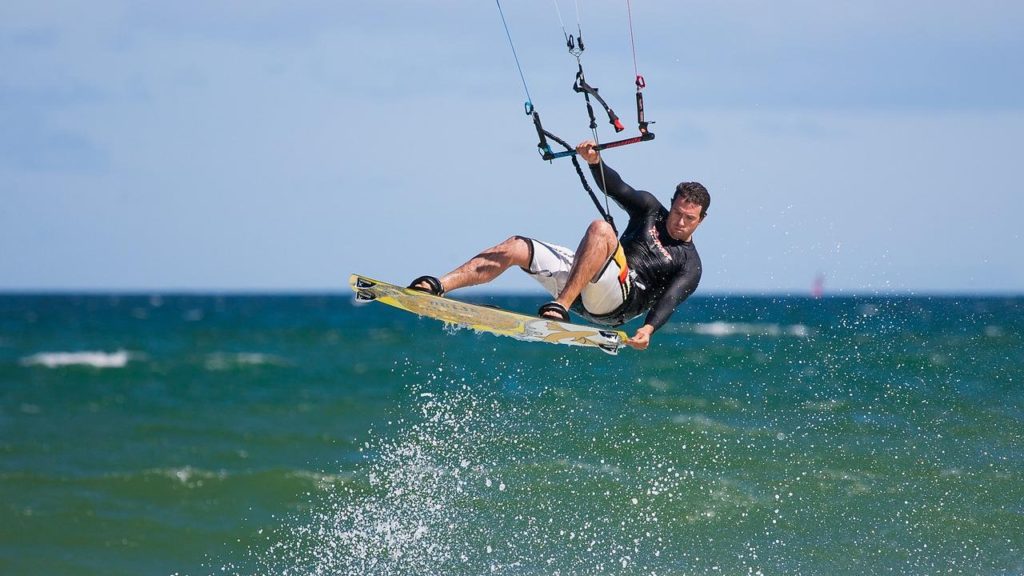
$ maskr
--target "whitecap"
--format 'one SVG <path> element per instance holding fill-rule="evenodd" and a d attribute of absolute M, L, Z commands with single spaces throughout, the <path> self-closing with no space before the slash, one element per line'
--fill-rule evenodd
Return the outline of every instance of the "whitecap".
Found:
<path fill-rule="evenodd" d="M 265 365 L 282 366 L 288 364 L 283 358 L 270 354 L 255 352 L 246 352 L 232 353 L 216 352 L 208 355 L 204 364 L 207 370 L 226 370 L 237 367 L 250 366 L 261 366 Z"/>
<path fill-rule="evenodd" d="M 21 359 L 20 363 L 24 366 L 43 366 L 49 368 L 57 368 L 69 366 L 87 366 L 95 368 L 122 368 L 126 366 L 131 356 L 126 350 L 119 350 L 115 352 L 89 351 L 63 352 L 40 352 Z"/>
<path fill-rule="evenodd" d="M 696 334 L 717 337 L 740 336 L 789 336 L 802 338 L 810 336 L 813 331 L 804 324 L 782 325 L 771 323 L 736 323 L 720 321 L 707 323 L 699 323 L 691 326 L 691 331 Z"/>
<path fill-rule="evenodd" d="M 153 474 L 172 479 L 189 488 L 196 488 L 201 487 L 207 482 L 218 481 L 222 481 L 228 478 L 228 473 L 223 470 L 215 471 L 196 468 L 190 465 L 186 465 L 182 467 L 155 469 L 148 470 L 146 474 Z"/>

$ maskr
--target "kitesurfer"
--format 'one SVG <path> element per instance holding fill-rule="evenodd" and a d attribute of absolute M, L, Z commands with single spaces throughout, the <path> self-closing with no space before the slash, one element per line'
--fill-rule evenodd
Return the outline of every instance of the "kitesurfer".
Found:
<path fill-rule="evenodd" d="M 622 236 L 617 238 L 614 227 L 604 219 L 592 222 L 576 251 L 524 236 L 515 236 L 482 252 L 441 278 L 423 276 L 413 281 L 410 286 L 439 296 L 457 289 L 489 282 L 515 264 L 539 282 L 556 299 L 540 307 L 538 315 L 568 322 L 570 309 L 596 324 L 618 326 L 646 312 L 644 323 L 626 343 L 636 349 L 647 349 L 652 333 L 665 324 L 678 305 L 696 291 L 703 267 L 691 236 L 707 215 L 710 199 L 707 189 L 697 181 L 678 184 L 668 209 L 649 192 L 633 189 L 602 160 L 593 140 L 585 140 L 575 150 L 589 165 L 594 180 L 630 217 Z"/>

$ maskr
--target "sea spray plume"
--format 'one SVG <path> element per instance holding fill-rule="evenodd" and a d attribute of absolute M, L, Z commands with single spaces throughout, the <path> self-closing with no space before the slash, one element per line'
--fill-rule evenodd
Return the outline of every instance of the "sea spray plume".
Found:
<path fill-rule="evenodd" d="M 488 552 L 478 544 L 482 536 L 476 532 L 487 526 L 479 505 L 486 492 L 504 492 L 506 483 L 491 474 L 487 453 L 503 436 L 499 421 L 492 418 L 500 412 L 494 399 L 472 393 L 467 385 L 456 390 L 433 393 L 414 390 L 421 418 L 400 432 L 393 440 L 382 440 L 377 448 L 367 442 L 366 449 L 374 453 L 361 485 L 351 485 L 327 492 L 312 517 L 291 530 L 284 540 L 272 546 L 268 558 L 262 559 L 268 573 L 295 574 L 442 574 Z"/>

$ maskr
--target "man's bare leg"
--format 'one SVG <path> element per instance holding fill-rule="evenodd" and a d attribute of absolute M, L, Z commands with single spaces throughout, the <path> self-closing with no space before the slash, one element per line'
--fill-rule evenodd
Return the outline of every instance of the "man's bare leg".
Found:
<path fill-rule="evenodd" d="M 528 268 L 530 264 L 530 247 L 525 239 L 518 237 L 511 237 L 503 242 L 482 252 L 454 270 L 442 276 L 440 280 L 446 293 L 460 288 L 482 284 L 492 281 L 509 268 L 514 265 L 524 268 Z M 425 282 L 421 282 L 416 286 L 430 288 Z"/>
<path fill-rule="evenodd" d="M 568 309 L 580 294 L 587 284 L 594 281 L 617 247 L 618 241 L 614 228 L 607 222 L 603 220 L 595 220 L 589 227 L 575 254 L 574 261 L 566 285 L 555 301 Z M 546 315 L 554 318 L 557 314 L 551 313 Z"/>

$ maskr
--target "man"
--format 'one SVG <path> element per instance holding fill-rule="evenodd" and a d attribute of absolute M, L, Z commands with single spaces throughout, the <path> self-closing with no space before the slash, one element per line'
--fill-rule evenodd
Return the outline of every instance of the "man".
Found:
<path fill-rule="evenodd" d="M 575 150 L 589 165 L 595 182 L 630 216 L 627 226 L 619 239 L 610 224 L 602 219 L 592 222 L 575 253 L 563 247 L 521 236 L 515 236 L 481 253 L 441 278 L 423 276 L 413 281 L 409 287 L 438 295 L 460 288 L 489 282 L 513 265 L 518 266 L 537 280 L 556 299 L 540 307 L 538 315 L 568 322 L 570 308 L 596 324 L 618 326 L 646 312 L 644 323 L 626 343 L 639 350 L 647 349 L 652 334 L 667 321 L 677 306 L 696 290 L 702 271 L 700 259 L 691 237 L 707 214 L 711 198 L 705 187 L 695 182 L 679 183 L 668 210 L 649 192 L 636 190 L 624 183 L 617 173 L 602 162 L 594 141 L 586 139 Z"/>

